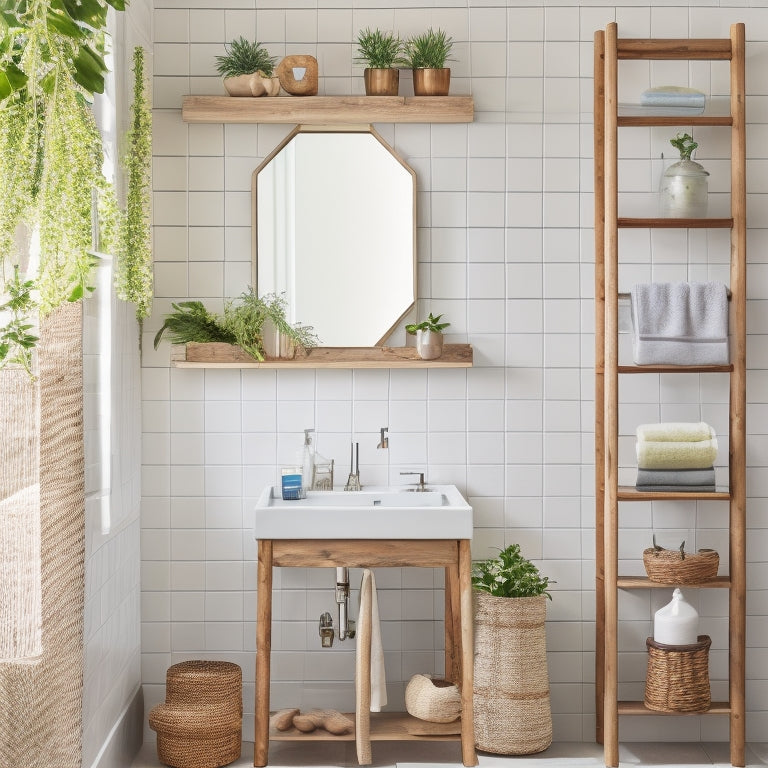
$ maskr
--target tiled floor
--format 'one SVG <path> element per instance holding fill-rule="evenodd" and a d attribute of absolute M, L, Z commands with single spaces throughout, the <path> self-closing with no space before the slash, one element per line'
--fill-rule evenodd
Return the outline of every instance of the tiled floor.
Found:
<path fill-rule="evenodd" d="M 651 766 L 655 768 L 723 768 L 730 765 L 728 747 L 725 743 L 630 743 L 621 745 L 620 764 L 622 768 L 633 766 Z M 458 743 L 375 742 L 372 747 L 374 768 L 461 768 L 461 758 Z M 599 745 L 588 743 L 557 743 L 541 754 L 522 757 L 506 757 L 479 753 L 479 768 L 543 768 L 554 765 L 560 768 L 600 768 L 604 766 L 602 749 Z M 302 744 L 291 742 L 277 742 L 270 746 L 270 766 L 293 766 L 297 768 L 344 768 L 357 765 L 354 742 L 332 744 L 321 742 Z M 768 743 L 749 744 L 747 750 L 747 768 L 768 765 Z M 160 768 L 154 743 L 146 743 L 130 768 Z M 245 768 L 253 765 L 253 744 L 244 742 L 241 758 L 231 765 L 237 768 Z"/>

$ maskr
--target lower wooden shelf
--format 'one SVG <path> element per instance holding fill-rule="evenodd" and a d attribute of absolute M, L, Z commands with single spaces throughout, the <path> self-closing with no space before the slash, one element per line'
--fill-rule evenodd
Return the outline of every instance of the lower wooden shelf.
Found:
<path fill-rule="evenodd" d="M 461 741 L 461 723 L 460 719 L 448 724 L 425 722 L 404 712 L 388 712 L 386 713 L 370 713 L 370 741 L 402 741 L 426 739 L 432 741 Z M 284 731 L 280 731 L 270 726 L 269 741 L 355 741 L 355 730 L 348 734 L 334 735 L 323 729 L 318 729 L 309 733 L 304 733 L 294 728 Z M 355 721 L 355 713 L 344 713 L 350 720 Z"/>
<path fill-rule="evenodd" d="M 181 368 L 251 368 L 274 369 L 320 368 L 442 368 L 473 367 L 473 350 L 470 344 L 444 344 L 442 356 L 432 360 L 421 360 L 415 347 L 319 347 L 308 350 L 292 359 L 267 359 L 259 362 L 237 346 L 223 343 L 189 343 L 185 345 L 171 345 L 171 366 Z"/>
<path fill-rule="evenodd" d="M 680 587 L 687 589 L 699 589 L 722 588 L 728 589 L 731 585 L 731 579 L 727 576 L 718 576 L 713 579 L 707 581 L 694 584 L 686 584 L 659 582 L 650 580 L 648 577 L 636 576 L 619 576 L 616 581 L 618 589 L 662 589 Z"/>
<path fill-rule="evenodd" d="M 619 486 L 617 493 L 618 500 L 623 501 L 686 500 L 694 501 L 697 500 L 718 500 L 727 501 L 732 497 L 728 491 L 697 492 L 675 491 L 642 491 L 638 490 L 633 486 Z"/>
<path fill-rule="evenodd" d="M 703 712 L 683 713 L 685 712 L 661 712 L 649 709 L 645 705 L 643 701 L 618 701 L 618 713 L 628 715 L 672 716 L 711 715 L 715 715 L 730 714 L 731 710 L 729 702 L 712 702 L 709 709 Z"/>

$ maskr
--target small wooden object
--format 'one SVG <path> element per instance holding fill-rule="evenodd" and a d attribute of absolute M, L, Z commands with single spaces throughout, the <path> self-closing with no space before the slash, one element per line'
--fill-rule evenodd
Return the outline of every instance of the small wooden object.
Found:
<path fill-rule="evenodd" d="M 650 637 L 646 640 L 649 655 L 645 694 L 645 706 L 653 711 L 686 713 L 708 711 L 711 701 L 708 667 L 709 661 L 708 656 L 711 640 L 709 636 L 699 635 L 697 643 L 688 645 L 670 645 L 658 643 Z"/>
<path fill-rule="evenodd" d="M 289 94 L 297 96 L 315 96 L 318 92 L 318 63 L 314 56 L 308 55 L 291 55 L 283 58 L 276 70 L 282 88 Z"/>

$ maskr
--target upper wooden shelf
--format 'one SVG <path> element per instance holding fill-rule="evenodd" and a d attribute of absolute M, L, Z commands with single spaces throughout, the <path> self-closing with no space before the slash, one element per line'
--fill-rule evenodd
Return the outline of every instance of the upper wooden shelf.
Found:
<path fill-rule="evenodd" d="M 445 344 L 440 358 L 422 361 L 414 347 L 390 347 L 386 346 L 365 348 L 360 347 L 340 348 L 322 347 L 314 348 L 291 359 L 269 359 L 259 362 L 246 353 L 239 347 L 222 343 L 191 343 L 184 345 L 172 345 L 170 366 L 182 368 L 250 368 L 273 369 L 328 368 L 465 368 L 473 366 L 473 350 L 469 344 Z"/>
<path fill-rule="evenodd" d="M 620 228 L 733 228 L 733 218 L 719 218 L 713 217 L 691 218 L 661 217 L 619 217 L 616 224 Z"/>
<path fill-rule="evenodd" d="M 423 97 L 377 96 L 313 96 L 243 97 L 188 95 L 183 98 L 182 120 L 193 123 L 266 123 L 327 125 L 340 124 L 401 123 L 471 123 L 474 117 L 473 97 L 469 96 Z"/>
<path fill-rule="evenodd" d="M 622 127 L 669 126 L 731 126 L 733 122 L 731 115 L 651 115 L 621 115 L 617 116 L 617 126 Z"/>
<path fill-rule="evenodd" d="M 730 60 L 732 56 L 732 43 L 730 38 L 704 39 L 683 38 L 679 39 L 665 38 L 619 38 L 617 42 L 617 59 L 698 60 Z"/>

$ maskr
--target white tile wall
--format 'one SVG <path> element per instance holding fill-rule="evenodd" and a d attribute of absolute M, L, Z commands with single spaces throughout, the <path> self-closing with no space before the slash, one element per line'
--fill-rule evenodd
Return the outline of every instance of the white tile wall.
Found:
<path fill-rule="evenodd" d="M 300 446 L 302 429 L 315 426 L 317 450 L 337 461 L 337 481 L 345 481 L 349 441 L 360 440 L 363 483 L 399 483 L 401 470 L 425 470 L 430 480 L 456 483 L 475 507 L 475 557 L 516 541 L 556 582 L 547 631 L 556 741 L 594 739 L 593 279 L 592 42 L 594 31 L 615 19 L 623 36 L 726 36 L 730 22 L 744 20 L 747 27 L 749 245 L 749 507 L 748 738 L 762 740 L 768 720 L 766 624 L 768 584 L 762 512 L 766 490 L 768 411 L 764 408 L 766 311 L 764 140 L 768 134 L 768 96 L 763 64 L 768 52 L 768 18 L 761 2 L 659 4 L 630 0 L 622 5 L 530 2 L 527 6 L 479 2 L 429 6 L 409 0 L 378 8 L 291 0 L 267 7 L 252 0 L 155 0 L 155 214 L 156 304 L 144 337 L 144 452 L 142 534 L 143 677 L 147 708 L 162 697 L 166 666 L 188 657 L 228 658 L 243 665 L 247 713 L 253 712 L 255 585 L 255 547 L 250 535 L 253 499 Z M 472 125 L 381 125 L 376 127 L 417 171 L 420 310 L 444 311 L 452 323 L 449 339 L 473 343 L 475 368 L 449 371 L 197 371 L 168 369 L 168 345 L 152 351 L 152 338 L 172 300 L 201 297 L 214 310 L 246 287 L 250 263 L 250 174 L 288 131 L 289 126 L 187 125 L 179 117 L 182 93 L 222 93 L 212 59 L 234 35 L 256 36 L 275 55 L 312 52 L 321 62 L 320 94 L 362 92 L 352 41 L 360 28 L 370 25 L 410 34 L 432 25 L 445 27 L 458 41 L 452 92 L 474 94 L 476 115 Z M 320 611 L 333 609 L 333 572 L 288 569 L 277 573 L 272 674 L 273 706 L 352 705 L 353 650 L 347 642 L 320 652 L 315 629 Z M 404 684 L 415 671 L 442 671 L 439 575 L 383 570 L 378 575 L 391 703 L 401 706 Z M 624 232 L 622 282 L 653 279 L 726 279 L 727 241 L 722 233 Z M 622 472 L 631 476 L 632 432 L 639 420 L 706 418 L 725 436 L 723 380 L 711 375 L 687 384 L 661 376 L 630 383 L 621 415 Z M 639 557 L 654 528 L 698 546 L 715 546 L 728 559 L 722 506 L 702 503 L 693 509 L 668 504 L 634 505 L 623 520 L 622 569 L 643 572 Z M 668 131 L 640 129 L 622 133 L 622 205 L 639 205 L 653 198 L 666 144 Z M 646 634 L 665 593 L 621 597 L 622 694 L 642 697 Z M 665 67 L 639 62 L 622 69 L 622 88 L 630 94 L 669 77 L 721 94 L 728 88 L 718 65 Z M 639 718 L 621 723 L 623 739 L 726 739 L 726 720 L 664 719 Z M 702 594 L 697 601 L 713 641 L 713 686 L 722 695 L 727 646 L 723 595 Z M 727 191 L 727 144 L 717 132 L 701 130 L 702 157 L 713 172 L 713 191 Z M 388 452 L 375 449 L 383 425 L 391 429 Z"/>

